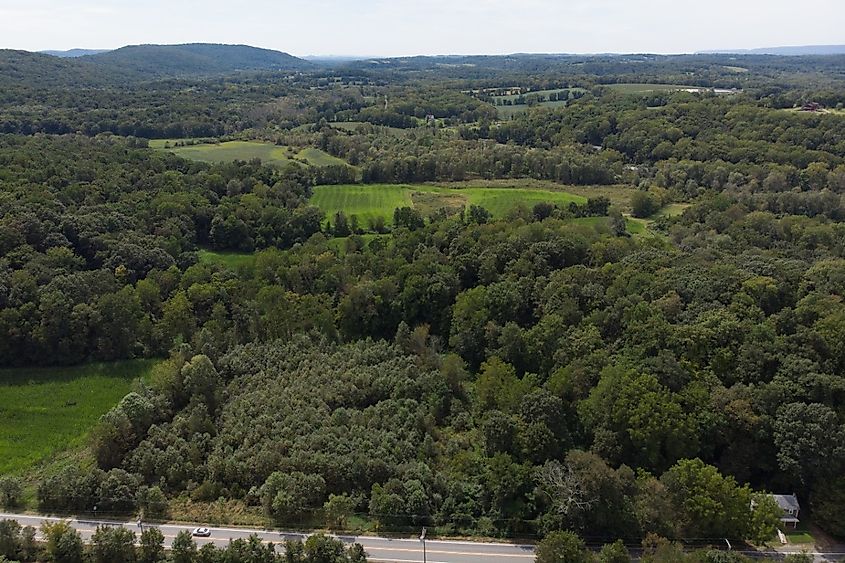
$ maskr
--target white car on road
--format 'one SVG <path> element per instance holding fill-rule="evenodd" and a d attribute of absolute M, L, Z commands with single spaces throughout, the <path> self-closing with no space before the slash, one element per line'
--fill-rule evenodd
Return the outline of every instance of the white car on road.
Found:
<path fill-rule="evenodd" d="M 205 527 L 200 527 L 193 529 L 192 534 L 193 536 L 198 537 L 210 537 L 211 533 L 210 529 L 209 529 Z"/>

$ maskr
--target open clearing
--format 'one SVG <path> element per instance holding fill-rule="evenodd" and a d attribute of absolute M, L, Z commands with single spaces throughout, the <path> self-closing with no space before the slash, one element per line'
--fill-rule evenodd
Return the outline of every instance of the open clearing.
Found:
<path fill-rule="evenodd" d="M 362 227 L 366 227 L 369 221 L 381 216 L 387 224 L 391 224 L 394 208 L 406 206 L 417 208 L 425 215 L 442 208 L 456 209 L 462 206 L 479 205 L 491 212 L 494 217 L 503 217 L 520 204 L 529 208 L 540 202 L 548 202 L 563 205 L 573 202 L 586 203 L 585 197 L 561 191 L 519 188 L 503 188 L 469 187 L 458 189 L 427 185 L 412 186 L 408 185 L 375 184 L 361 185 L 317 186 L 310 202 L 321 209 L 329 220 L 337 211 L 342 211 L 349 217 L 356 214 Z"/>
<path fill-rule="evenodd" d="M 538 96 L 546 100 L 534 104 L 530 106 L 526 104 L 512 105 L 497 105 L 496 100 L 515 102 L 521 95 L 515 95 L 497 96 L 493 97 L 493 104 L 496 108 L 500 119 L 509 119 L 514 116 L 522 114 L 534 107 L 551 108 L 567 106 L 568 100 L 561 100 L 549 101 L 549 96 L 553 94 L 558 94 L 562 91 L 568 90 L 571 92 L 586 92 L 581 88 L 559 88 L 561 89 L 543 90 L 534 91 L 525 93 L 520 97 L 529 98 L 533 96 Z"/>
<path fill-rule="evenodd" d="M 663 217 L 676 217 L 682 215 L 686 209 L 690 207 L 690 204 L 686 203 L 670 203 L 655 213 L 654 218 Z"/>
<path fill-rule="evenodd" d="M 253 267 L 254 262 L 254 254 L 250 253 L 226 252 L 217 252 L 203 249 L 198 252 L 198 258 L 200 263 L 205 264 L 219 264 L 236 271 L 241 269 Z"/>
<path fill-rule="evenodd" d="M 120 401 L 132 388 L 133 382 L 149 374 L 156 360 L 132 360 L 115 363 L 101 363 L 59 368 L 7 369 L 0 370 L 0 474 L 23 472 L 62 451 L 81 445 L 98 418 Z"/>
<path fill-rule="evenodd" d="M 701 91 L 708 90 L 708 88 L 685 85 L 659 84 L 631 83 L 626 84 L 607 84 L 603 86 L 625 94 L 634 94 L 656 92 L 661 92 L 683 90 L 694 90 Z"/>
<path fill-rule="evenodd" d="M 362 227 L 366 227 L 370 221 L 380 217 L 384 218 L 386 223 L 391 223 L 394 209 L 401 207 L 413 207 L 412 195 L 414 188 L 403 185 L 388 185 L 374 184 L 372 185 L 351 185 L 321 186 L 315 187 L 310 203 L 321 209 L 330 221 L 336 212 L 342 211 L 349 217 L 356 215 Z"/>
<path fill-rule="evenodd" d="M 800 108 L 787 108 L 774 111 L 780 111 L 794 113 L 801 115 L 808 116 L 830 115 L 839 116 L 845 116 L 845 109 L 841 108 L 823 108 L 817 111 L 805 111 Z"/>
<path fill-rule="evenodd" d="M 297 152 L 293 147 L 282 146 L 256 141 L 230 141 L 222 143 L 189 145 L 166 148 L 162 140 L 157 140 L 150 143 L 150 147 L 166 150 L 187 159 L 210 163 L 223 162 L 231 162 L 235 160 L 243 160 L 247 161 L 257 158 L 267 165 L 282 167 L 292 162 L 315 166 L 340 165 L 346 165 L 346 162 L 323 151 L 312 147 L 306 148 Z"/>
<path fill-rule="evenodd" d="M 340 121 L 336 122 L 330 122 L 329 126 L 336 129 L 351 132 L 356 132 L 359 128 L 372 129 L 376 132 L 398 137 L 404 136 L 410 129 L 403 129 L 394 127 L 372 124 L 368 122 L 356 121 L 343 122 Z"/>

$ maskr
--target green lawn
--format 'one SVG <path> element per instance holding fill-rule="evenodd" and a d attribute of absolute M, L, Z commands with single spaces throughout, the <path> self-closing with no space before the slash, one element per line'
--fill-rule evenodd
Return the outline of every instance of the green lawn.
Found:
<path fill-rule="evenodd" d="M 566 192 L 540 189 L 470 187 L 458 189 L 425 185 L 403 185 L 375 184 L 361 185 L 317 186 L 310 202 L 323 210 L 329 220 L 337 211 L 342 211 L 348 216 L 357 215 L 361 226 L 366 228 L 369 220 L 381 216 L 387 224 L 391 224 L 394 208 L 408 206 L 417 207 L 424 215 L 440 208 L 457 208 L 461 206 L 480 205 L 497 217 L 503 217 L 518 205 L 530 207 L 540 202 L 548 202 L 565 205 L 570 202 L 585 203 L 587 198 Z"/>
<path fill-rule="evenodd" d="M 236 160 L 251 160 L 257 158 L 267 165 L 282 167 L 291 162 L 297 161 L 308 165 L 321 166 L 340 164 L 347 164 L 343 160 L 335 157 L 317 148 L 309 147 L 296 152 L 294 148 L 257 141 L 230 141 L 222 143 L 189 145 L 165 148 L 166 140 L 155 140 L 150 142 L 151 148 L 167 150 L 184 158 L 197 161 L 213 163 L 218 162 L 230 162 Z"/>
<path fill-rule="evenodd" d="M 224 252 L 216 252 L 208 250 L 200 250 L 198 253 L 199 262 L 205 264 L 220 264 L 233 270 L 252 267 L 256 256 L 252 253 Z"/>
<path fill-rule="evenodd" d="M 121 400 L 132 388 L 133 381 L 146 376 L 156 362 L 152 360 L 133 360 L 108 364 L 93 364 L 64 368 L 10 369 L 0 370 L 0 474 L 23 472 L 67 449 L 82 445 L 93 424 L 106 412 Z"/>
<path fill-rule="evenodd" d="M 815 539 L 808 531 L 794 530 L 786 530 L 785 533 L 789 544 L 815 544 Z"/>

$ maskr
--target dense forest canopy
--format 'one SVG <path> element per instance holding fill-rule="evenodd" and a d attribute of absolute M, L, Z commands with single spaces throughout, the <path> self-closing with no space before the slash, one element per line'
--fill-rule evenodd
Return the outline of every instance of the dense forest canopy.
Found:
<path fill-rule="evenodd" d="M 778 520 L 763 492 L 797 492 L 813 522 L 832 535 L 845 536 L 845 207 L 845 126 L 842 57 L 695 56 L 414 58 L 355 62 L 278 72 L 257 64 L 235 75 L 158 77 L 146 69 L 160 53 L 128 66 L 119 80 L 98 63 L 3 51 L 0 67 L 0 366 L 17 368 L 145 357 L 162 359 L 152 377 L 107 413 L 91 432 L 91 469 L 69 465 L 38 480 L 34 493 L 42 510 L 133 512 L 162 516 L 187 502 L 207 507 L 218 501 L 281 525 L 339 526 L 354 515 L 393 531 L 429 526 L 444 534 L 531 537 L 571 530 L 596 543 L 651 538 L 768 541 Z M 341 212 L 327 220 L 310 202 L 315 185 L 438 182 L 450 189 L 504 182 L 580 190 L 583 203 L 518 205 L 500 217 L 481 207 L 397 207 L 391 224 L 364 223 Z M 149 147 L 151 138 L 193 144 L 193 139 L 264 141 L 290 147 L 321 149 L 347 165 L 264 164 L 256 160 L 204 164 Z M 557 93 L 505 116 L 484 92 L 492 87 Z M 201 258 L 210 250 L 252 255 L 244 268 Z M 131 50 L 94 56 L 103 61 L 139 55 Z"/>

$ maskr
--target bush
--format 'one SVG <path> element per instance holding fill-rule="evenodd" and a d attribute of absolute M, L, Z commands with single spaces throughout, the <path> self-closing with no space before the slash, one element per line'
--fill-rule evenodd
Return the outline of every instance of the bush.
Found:
<path fill-rule="evenodd" d="M 536 563 L 589 563 L 592 559 L 591 555 L 587 550 L 582 540 L 575 533 L 562 531 L 549 533 L 539 544 L 536 553 Z"/>
<path fill-rule="evenodd" d="M 91 553 L 94 563 L 135 563 L 135 534 L 127 528 L 121 527 L 98 527 L 93 535 Z"/>
<path fill-rule="evenodd" d="M 9 508 L 19 505 L 22 497 L 23 489 L 20 479 L 10 476 L 0 478 L 0 505 Z"/>
<path fill-rule="evenodd" d="M 654 196 L 646 192 L 638 191 L 632 196 L 631 201 L 632 213 L 634 217 L 641 218 L 646 218 L 651 216 L 660 208 L 660 204 Z"/>
<path fill-rule="evenodd" d="M 600 563 L 627 563 L 631 561 L 631 556 L 627 549 L 621 540 L 617 540 L 615 543 L 604 545 L 599 553 L 598 559 Z"/>

